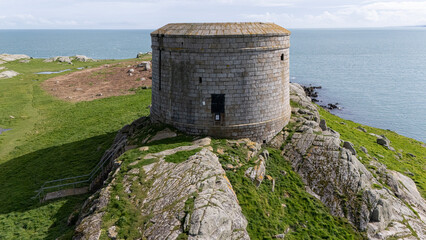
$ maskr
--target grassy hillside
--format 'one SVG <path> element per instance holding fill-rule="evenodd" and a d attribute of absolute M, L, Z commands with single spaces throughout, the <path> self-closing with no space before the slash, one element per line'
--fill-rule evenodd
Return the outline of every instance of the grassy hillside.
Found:
<path fill-rule="evenodd" d="M 124 125 L 141 116 L 148 114 L 151 97 L 150 90 L 139 90 L 133 95 L 114 97 L 85 102 L 73 103 L 62 101 L 47 94 L 40 88 L 40 83 L 47 79 L 62 74 L 40 75 L 34 74 L 43 71 L 56 71 L 70 68 L 74 71 L 79 67 L 94 67 L 108 63 L 119 62 L 115 60 L 85 63 L 77 63 L 73 65 L 56 63 L 43 63 L 41 59 L 34 59 L 27 63 L 13 62 L 1 65 L 22 74 L 10 79 L 0 79 L 0 127 L 13 129 L 0 135 L 0 239 L 54 239 L 66 232 L 72 230 L 72 226 L 67 226 L 67 218 L 84 200 L 85 196 L 72 197 L 41 204 L 31 198 L 44 181 L 59 178 L 87 174 L 99 160 L 105 149 L 109 147 L 117 131 Z"/>

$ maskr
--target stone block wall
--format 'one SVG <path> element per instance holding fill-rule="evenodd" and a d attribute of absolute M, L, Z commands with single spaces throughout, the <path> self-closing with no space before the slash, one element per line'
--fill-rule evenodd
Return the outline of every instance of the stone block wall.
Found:
<path fill-rule="evenodd" d="M 249 138 L 256 141 L 268 141 L 287 124 L 291 113 L 289 98 L 289 35 L 271 34 L 270 35 L 192 36 L 170 36 L 152 35 L 153 62 L 152 81 L 152 100 L 151 115 L 152 119 L 173 125 L 178 129 L 191 134 L 230 138 Z M 220 114 L 220 121 L 215 121 L 215 114 L 211 112 L 211 100 L 212 94 L 225 94 L 225 112 Z"/>

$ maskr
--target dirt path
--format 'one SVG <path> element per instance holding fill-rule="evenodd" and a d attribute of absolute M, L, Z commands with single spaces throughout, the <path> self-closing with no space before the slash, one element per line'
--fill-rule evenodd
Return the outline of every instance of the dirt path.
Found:
<path fill-rule="evenodd" d="M 64 100 L 73 102 L 86 101 L 114 96 L 134 94 L 133 90 L 142 87 L 150 87 L 152 83 L 151 78 L 152 73 L 151 70 L 144 70 L 136 65 L 140 62 L 122 62 L 124 63 L 108 64 L 99 67 L 86 69 L 46 80 L 42 84 L 42 88 L 54 96 Z M 134 69 L 134 73 L 129 73 L 129 69 Z"/>

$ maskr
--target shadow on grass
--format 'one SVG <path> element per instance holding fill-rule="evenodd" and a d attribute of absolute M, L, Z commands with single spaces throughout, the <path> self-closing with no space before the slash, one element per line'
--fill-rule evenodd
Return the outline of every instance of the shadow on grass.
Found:
<path fill-rule="evenodd" d="M 89 173 L 98 162 L 106 149 L 109 148 L 116 134 L 117 133 L 113 132 L 83 140 L 40 150 L 12 159 L 0 165 L 0 214 L 6 215 L 0 221 L 0 230 L 7 230 L 8 226 L 16 225 L 31 219 L 42 221 L 44 217 L 46 222 L 50 224 L 48 232 L 48 239 L 55 238 L 67 228 L 67 218 L 83 201 L 88 195 L 77 196 L 40 203 L 38 199 L 30 199 L 36 194 L 35 190 L 39 189 L 45 181 L 61 178 L 81 175 Z M 51 215 L 52 210 L 56 212 L 54 216 Z M 22 225 L 24 231 L 28 226 Z M 10 221 L 5 223 L 1 221 Z M 22 217 L 26 219 L 19 219 Z"/>

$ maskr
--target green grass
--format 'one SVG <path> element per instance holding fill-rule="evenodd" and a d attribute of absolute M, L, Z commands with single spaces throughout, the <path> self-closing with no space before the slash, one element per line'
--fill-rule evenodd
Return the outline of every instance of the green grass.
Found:
<path fill-rule="evenodd" d="M 245 171 L 248 167 L 253 166 L 253 162 L 256 158 L 237 170 L 227 170 L 226 173 L 238 198 L 242 210 L 248 221 L 247 231 L 252 239 L 272 239 L 274 235 L 280 234 L 285 232 L 289 229 L 285 239 L 362 239 L 365 237 L 357 232 L 352 225 L 343 219 L 334 217 L 330 214 L 324 205 L 305 191 L 303 182 L 297 174 L 291 169 L 291 165 L 281 157 L 279 150 L 270 148 L 269 147 L 270 157 L 267 161 L 266 169 L 266 174 L 274 178 L 276 183 L 274 192 L 271 191 L 272 187 L 272 181 L 265 179 L 258 188 L 253 184 L 249 178 L 245 176 Z M 234 165 L 237 158 L 241 162 L 246 162 L 246 154 L 247 150 L 245 148 L 227 144 L 225 140 L 215 140 L 213 144 L 215 149 L 220 148 L 225 149 L 225 154 L 219 155 L 219 158 L 223 166 L 230 163 Z"/>
<path fill-rule="evenodd" d="M 108 63 L 121 62 L 114 60 L 86 63 L 77 63 L 73 65 L 54 63 L 43 63 L 41 59 L 34 59 L 27 63 L 12 62 L 1 65 L 22 74 L 10 79 L 0 79 L 0 127 L 13 129 L 0 135 L 0 239 L 54 239 L 64 234 L 69 234 L 74 226 L 67 226 L 67 218 L 84 200 L 84 196 L 70 197 L 41 204 L 31 198 L 44 181 L 83 174 L 87 174 L 100 159 L 103 153 L 111 144 L 117 130 L 141 116 L 148 115 L 151 96 L 150 90 L 139 90 L 133 95 L 106 98 L 87 102 L 71 103 L 54 98 L 43 91 L 40 86 L 41 82 L 49 78 L 70 73 L 70 72 L 48 75 L 38 75 L 34 73 L 45 71 L 56 71 L 70 68 L 74 71 L 79 67 L 95 67 Z"/>
<path fill-rule="evenodd" d="M 342 139 L 353 143 L 361 162 L 367 166 L 373 157 L 377 157 L 378 161 L 386 165 L 388 169 L 394 170 L 400 172 L 409 177 L 416 183 L 417 187 L 423 198 L 426 198 L 426 148 L 422 146 L 422 142 L 406 137 L 400 135 L 392 131 L 380 129 L 356 123 L 352 121 L 346 120 L 332 114 L 319 107 L 319 111 L 321 118 L 326 120 L 327 126 L 340 133 Z M 385 135 L 391 142 L 391 146 L 395 148 L 395 152 L 391 151 L 376 143 L 376 137 L 369 135 L 370 132 L 379 135 Z M 365 153 L 360 150 L 361 146 L 365 147 L 368 150 L 369 158 Z M 357 130 L 358 125 L 367 130 L 367 133 Z M 409 156 L 408 153 L 416 155 L 416 157 Z M 412 176 L 406 173 L 413 173 L 415 176 Z M 398 157 L 398 152 L 402 156 Z M 369 169 L 374 172 L 374 168 Z"/>
<path fill-rule="evenodd" d="M 166 156 L 165 159 L 166 162 L 175 163 L 180 163 L 186 161 L 190 156 L 194 155 L 201 150 L 201 148 L 197 148 L 197 149 L 186 151 L 180 151 L 175 153 L 171 155 Z"/>
<path fill-rule="evenodd" d="M 104 229 L 101 234 L 101 239 L 109 239 L 107 236 L 107 229 L 114 224 L 117 228 L 118 236 L 125 239 L 137 239 L 142 237 L 139 231 L 139 228 L 143 228 L 145 224 L 149 221 L 150 216 L 142 216 L 136 205 L 131 202 L 130 195 L 124 192 L 123 179 L 125 174 L 130 170 L 134 168 L 140 168 L 145 165 L 153 163 L 157 161 L 157 159 L 140 160 L 138 164 L 131 166 L 128 165 L 137 160 L 139 156 L 143 156 L 139 150 L 135 149 L 124 153 L 119 159 L 122 163 L 120 173 L 116 176 L 115 183 L 112 185 L 110 202 L 108 204 L 106 213 L 103 217 L 102 228 Z M 147 193 L 141 190 L 143 185 L 151 185 L 151 183 L 142 181 L 145 177 L 144 171 L 140 171 L 139 176 L 139 181 L 134 183 L 131 189 L 132 193 L 131 195 L 141 199 L 145 198 Z"/>

